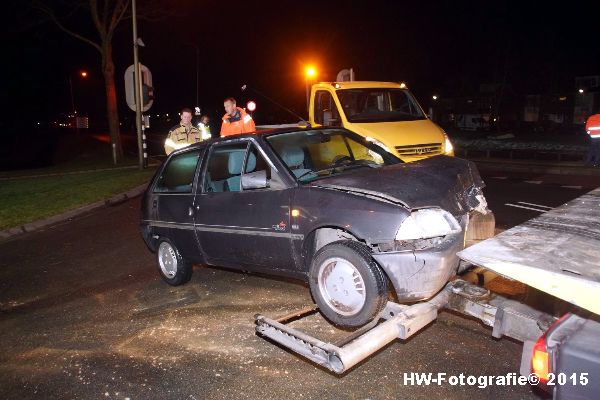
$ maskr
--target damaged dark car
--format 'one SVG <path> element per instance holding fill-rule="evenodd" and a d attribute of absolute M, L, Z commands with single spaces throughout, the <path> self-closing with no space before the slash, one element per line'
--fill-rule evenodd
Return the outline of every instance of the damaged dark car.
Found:
<path fill-rule="evenodd" d="M 356 327 L 368 323 L 383 309 L 391 292 L 399 302 L 413 302 L 429 298 L 438 292 L 457 271 L 459 260 L 456 253 L 464 248 L 466 235 L 474 215 L 489 212 L 482 191 L 484 185 L 473 163 L 454 157 L 438 156 L 411 163 L 405 163 L 376 145 L 349 131 L 337 129 L 272 130 L 250 135 L 241 135 L 203 142 L 172 153 L 158 170 L 143 197 L 141 225 L 142 236 L 150 250 L 157 253 L 158 270 L 165 282 L 179 286 L 190 280 L 194 263 L 303 279 L 309 283 L 312 296 L 323 314 L 332 322 L 343 327 Z"/>

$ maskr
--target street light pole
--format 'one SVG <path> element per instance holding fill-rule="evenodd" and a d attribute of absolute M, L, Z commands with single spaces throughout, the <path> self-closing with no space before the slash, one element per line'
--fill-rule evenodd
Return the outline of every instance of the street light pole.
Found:
<path fill-rule="evenodd" d="M 316 70 L 311 66 L 310 66 L 306 68 L 305 73 L 305 79 L 306 99 L 307 119 L 310 114 L 309 103 L 309 79 L 312 79 L 316 74 Z"/>
<path fill-rule="evenodd" d="M 132 15 L 133 37 L 134 72 L 134 83 L 135 87 L 134 90 L 136 110 L 136 126 L 138 150 L 138 155 L 139 161 L 138 166 L 140 170 L 144 170 L 144 153 L 142 135 L 142 114 L 141 99 L 142 97 L 140 91 L 141 80 L 138 51 L 137 18 L 136 13 L 136 0 L 132 0 Z M 116 155 L 114 147 L 113 150 L 113 155 L 116 164 Z"/>
<path fill-rule="evenodd" d="M 74 99 L 73 88 L 72 79 L 70 75 L 69 74 L 68 79 L 69 79 L 70 91 L 73 115 L 75 115 L 76 112 Z"/>

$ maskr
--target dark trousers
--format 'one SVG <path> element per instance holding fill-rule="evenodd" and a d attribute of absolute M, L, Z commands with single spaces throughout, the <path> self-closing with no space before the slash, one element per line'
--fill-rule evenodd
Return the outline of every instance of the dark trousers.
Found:
<path fill-rule="evenodd" d="M 600 167 L 600 138 L 591 138 L 591 145 L 589 149 L 588 153 L 586 157 L 586 162 L 585 162 L 587 166 L 591 166 Z"/>

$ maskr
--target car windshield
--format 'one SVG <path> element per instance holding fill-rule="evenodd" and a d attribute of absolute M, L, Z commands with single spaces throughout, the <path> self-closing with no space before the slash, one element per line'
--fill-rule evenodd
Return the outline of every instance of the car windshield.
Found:
<path fill-rule="evenodd" d="M 342 173 L 359 168 L 378 168 L 382 166 L 395 164 L 403 162 L 378 146 L 348 132 L 340 129 L 326 129 L 322 130 L 309 130 L 270 135 L 266 139 L 274 150 L 298 180 L 303 184 L 317 179 Z"/>
<path fill-rule="evenodd" d="M 337 94 L 346 117 L 349 122 L 360 123 L 392 122 L 397 121 L 410 121 L 427 119 L 426 117 L 411 94 L 406 89 L 384 88 L 365 88 L 363 89 L 346 89 L 338 90 Z"/>

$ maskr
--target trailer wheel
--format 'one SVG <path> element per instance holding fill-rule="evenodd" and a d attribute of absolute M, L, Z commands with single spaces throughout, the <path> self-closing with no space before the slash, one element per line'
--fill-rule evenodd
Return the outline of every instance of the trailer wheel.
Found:
<path fill-rule="evenodd" d="M 157 259 L 158 269 L 163 280 L 174 287 L 188 282 L 191 278 L 193 268 L 191 263 L 190 263 L 183 258 L 172 242 L 162 237 L 159 242 L 157 253 Z"/>
<path fill-rule="evenodd" d="M 319 250 L 314 256 L 309 273 L 309 281 L 312 295 L 319 308 L 325 317 L 335 324 L 344 327 L 359 327 L 371 321 L 383 308 L 387 301 L 387 280 L 383 272 L 373 259 L 368 248 L 361 243 L 347 240 L 330 243 Z"/>

